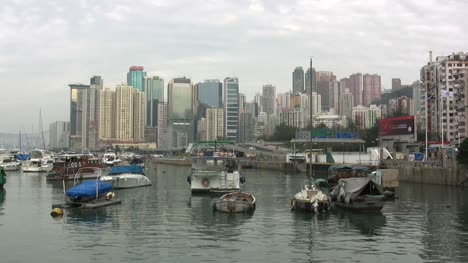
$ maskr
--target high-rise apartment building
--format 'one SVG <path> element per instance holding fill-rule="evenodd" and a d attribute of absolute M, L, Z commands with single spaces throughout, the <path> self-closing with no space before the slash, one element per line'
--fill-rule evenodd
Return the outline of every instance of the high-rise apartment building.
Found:
<path fill-rule="evenodd" d="M 146 111 L 146 100 L 144 92 L 140 92 L 139 90 L 134 88 L 132 91 L 133 107 L 133 142 L 143 142 L 145 138 Z"/>
<path fill-rule="evenodd" d="M 205 81 L 197 83 L 197 98 L 199 105 L 203 105 L 204 110 L 203 115 L 206 113 L 206 109 L 214 107 L 215 108 L 221 108 L 223 104 L 222 89 L 222 84 L 219 80 L 215 79 L 210 79 Z"/>
<path fill-rule="evenodd" d="M 396 91 L 401 89 L 402 87 L 401 83 L 401 79 L 397 78 L 392 78 L 392 91 Z"/>
<path fill-rule="evenodd" d="M 322 112 L 321 110 L 322 108 L 321 95 L 314 92 L 312 94 L 312 100 L 311 104 L 312 110 L 312 116 L 320 114 Z"/>
<path fill-rule="evenodd" d="M 332 72 L 328 71 L 319 71 L 316 73 L 317 85 L 317 93 L 321 96 L 322 106 L 322 111 L 327 111 L 330 109 L 329 100 L 330 91 L 329 90 L 329 83 L 332 81 L 336 80 L 336 77 Z"/>
<path fill-rule="evenodd" d="M 193 104 L 194 100 L 194 88 L 189 78 L 181 77 L 183 78 L 173 78 L 168 84 L 168 122 L 170 126 L 175 134 L 173 147 L 184 146 L 183 144 L 193 142 L 195 129 L 194 124 L 194 108 Z"/>
<path fill-rule="evenodd" d="M 127 141 L 129 142 L 133 140 L 133 106 L 133 87 L 122 84 L 123 85 L 117 85 L 115 99 L 116 99 L 115 112 L 115 120 L 116 126 L 115 135 L 115 139 L 121 141 Z"/>
<path fill-rule="evenodd" d="M 144 71 L 144 67 L 142 66 L 133 66 L 129 68 L 129 72 L 127 74 L 127 84 L 137 89 L 141 92 L 145 91 L 144 90 L 144 77 L 145 79 L 147 73 Z"/>
<path fill-rule="evenodd" d="M 352 118 L 352 110 L 354 106 L 354 103 L 353 96 L 350 92 L 349 88 L 345 89 L 344 89 L 340 96 L 340 101 L 339 112 L 341 116 L 345 116 L 348 118 Z"/>
<path fill-rule="evenodd" d="M 340 82 L 336 80 L 333 80 L 329 82 L 329 94 L 328 96 L 329 102 L 328 102 L 330 110 L 331 111 L 333 110 L 334 113 L 338 113 L 339 111 L 339 104 L 340 86 Z"/>
<path fill-rule="evenodd" d="M 70 148 L 77 150 L 79 150 L 87 148 L 87 144 L 88 118 L 86 117 L 88 104 L 88 97 L 90 85 L 76 84 L 69 84 L 70 92 Z"/>
<path fill-rule="evenodd" d="M 263 111 L 267 113 L 268 115 L 275 114 L 276 98 L 276 87 L 270 84 L 266 85 L 263 85 L 262 90 L 262 101 Z"/>
<path fill-rule="evenodd" d="M 375 101 L 380 101 L 381 95 L 381 79 L 380 75 L 374 74 L 373 75 L 369 74 L 364 74 L 363 77 L 363 103 L 362 101 L 363 106 L 368 106 L 371 104 L 377 102 Z"/>
<path fill-rule="evenodd" d="M 355 73 L 350 76 L 350 91 L 353 96 L 354 104 L 354 106 L 362 105 L 362 85 L 363 87 L 362 78 L 362 74 L 360 73 Z"/>
<path fill-rule="evenodd" d="M 158 121 L 158 105 L 160 102 L 164 102 L 164 80 L 157 76 L 144 77 L 144 92 L 146 99 L 145 106 L 146 104 L 146 127 L 157 127 Z"/>
<path fill-rule="evenodd" d="M 206 129 L 205 127 L 206 135 L 206 140 L 210 140 L 210 141 L 214 140 L 221 139 L 224 137 L 224 110 L 221 108 L 209 108 L 207 109 L 206 110 Z"/>
<path fill-rule="evenodd" d="M 100 101 L 99 116 L 99 140 L 107 141 L 115 138 L 115 91 L 106 88 L 106 89 L 99 91 L 100 95 L 99 97 Z"/>
<path fill-rule="evenodd" d="M 381 114 L 381 109 L 379 106 L 373 105 L 368 106 L 370 107 L 365 107 L 361 105 L 357 105 L 359 106 L 353 107 L 352 113 L 353 119 L 357 126 L 361 129 L 366 129 L 371 128 L 376 125 L 378 119 L 380 119 L 382 115 Z"/>
<path fill-rule="evenodd" d="M 428 120 L 425 119 L 425 112 L 422 112 L 421 117 L 424 121 L 422 126 L 425 130 L 426 120 L 429 131 L 436 133 L 440 136 L 444 133 L 443 140 L 446 141 L 457 142 L 465 137 L 465 125 L 467 117 L 463 96 L 465 96 L 463 83 L 468 67 L 468 53 L 464 52 L 460 52 L 445 56 L 438 56 L 435 61 L 432 61 L 432 53 L 430 53 L 429 63 L 421 68 L 421 92 L 425 92 L 425 98 L 429 98 L 427 105 L 427 110 Z M 421 110 L 425 110 L 425 103 L 421 103 Z"/>
<path fill-rule="evenodd" d="M 351 89 L 351 82 L 349 78 L 343 78 L 341 79 L 340 80 L 340 94 L 344 92 L 347 89 L 349 92 Z"/>
<path fill-rule="evenodd" d="M 237 142 L 238 141 L 239 115 L 239 83 L 237 78 L 231 78 L 229 77 L 224 79 L 224 93 L 223 91 L 224 99 L 224 103 L 225 125 L 225 139 Z"/>
<path fill-rule="evenodd" d="M 64 149 L 68 149 L 69 147 L 70 129 L 70 123 L 65 121 L 58 121 L 51 123 L 49 126 L 49 149 L 55 150 Z"/>
<path fill-rule="evenodd" d="M 304 71 L 302 67 L 296 67 L 292 73 L 292 92 L 295 94 L 300 94 L 305 93 L 305 85 L 304 80 L 305 82 L 304 75 Z"/>
<path fill-rule="evenodd" d="M 315 69 L 316 68 L 312 68 L 312 75 L 310 69 L 311 68 L 308 68 L 304 76 L 305 88 L 305 94 L 309 94 L 310 96 L 310 88 L 312 85 L 312 92 L 317 92 L 317 73 Z M 312 82 L 311 80 L 312 77 Z"/>
<path fill-rule="evenodd" d="M 157 143 L 157 147 L 160 148 L 171 148 L 172 146 L 172 129 L 170 132 L 168 129 L 168 110 L 167 103 L 161 102 L 159 103 L 158 104 L 158 122 Z"/>

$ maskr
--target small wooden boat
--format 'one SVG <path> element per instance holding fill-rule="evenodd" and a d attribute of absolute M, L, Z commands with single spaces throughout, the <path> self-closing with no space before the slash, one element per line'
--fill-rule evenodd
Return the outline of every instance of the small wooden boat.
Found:
<path fill-rule="evenodd" d="M 219 198 L 213 206 L 214 210 L 230 213 L 253 212 L 256 208 L 256 200 L 254 196 L 250 194 L 242 192 L 235 192 L 229 193 L 224 195 Z"/>

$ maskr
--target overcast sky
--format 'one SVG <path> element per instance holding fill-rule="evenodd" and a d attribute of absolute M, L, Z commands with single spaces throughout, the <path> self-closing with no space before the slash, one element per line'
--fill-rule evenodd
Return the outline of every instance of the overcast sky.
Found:
<path fill-rule="evenodd" d="M 433 50 L 434 56 L 468 50 L 468 1 L 400 0 L 387 1 L 367 0 L 352 1 L 322 0 L 282 1 L 206 0 L 202 1 L 174 0 L 121 1 L 113 0 L 79 1 L 3 0 L 0 9 L 0 70 L 1 92 L 0 110 L 1 116 L 0 132 L 12 132 L 38 130 L 40 107 L 42 112 L 45 131 L 52 121 L 69 119 L 69 83 L 88 83 L 91 76 L 102 75 L 105 87 L 112 87 L 125 80 L 130 65 L 143 65 L 149 75 L 159 75 L 165 79 L 165 85 L 172 77 L 187 76 L 194 82 L 215 78 L 222 80 L 227 76 L 239 77 L 241 91 L 250 101 L 263 84 L 274 84 L 278 92 L 284 92 L 291 89 L 292 70 L 297 66 L 307 67 L 310 55 L 314 57 L 314 67 L 318 70 L 332 71 L 340 78 L 359 72 L 381 74 L 384 88 L 391 88 L 391 77 L 400 77 L 404 84 L 419 79 L 419 70 L 428 60 L 428 51 Z"/>

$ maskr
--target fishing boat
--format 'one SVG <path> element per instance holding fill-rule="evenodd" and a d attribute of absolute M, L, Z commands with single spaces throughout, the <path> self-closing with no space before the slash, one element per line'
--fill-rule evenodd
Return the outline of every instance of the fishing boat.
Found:
<path fill-rule="evenodd" d="M 49 151 L 36 149 L 31 152 L 31 159 L 24 165 L 22 165 L 22 168 L 23 172 L 49 172 L 52 170 L 53 166 L 53 159 L 52 155 Z"/>
<path fill-rule="evenodd" d="M 295 194 L 291 201 L 291 210 L 301 210 L 313 212 L 320 212 L 329 210 L 330 206 L 330 200 L 327 194 L 326 194 L 313 182 L 306 180 L 303 185 L 301 191 Z"/>
<path fill-rule="evenodd" d="M 50 181 L 72 180 L 79 169 L 84 168 L 104 168 L 106 167 L 102 162 L 101 158 L 94 157 L 93 155 L 87 154 L 63 154 L 54 156 L 53 169 L 47 174 L 46 179 Z M 88 173 L 84 173 L 82 179 L 96 179 L 96 174 L 93 172 Z M 88 170 L 93 171 L 95 170 Z"/>
<path fill-rule="evenodd" d="M 0 168 L 0 188 L 3 188 L 5 183 L 6 183 L 6 174 L 3 168 L 1 166 Z"/>
<path fill-rule="evenodd" d="M 383 207 L 384 193 L 383 195 L 382 187 L 368 177 L 356 177 L 352 178 L 340 179 L 336 188 L 331 193 L 332 199 L 336 207 L 357 211 L 368 212 L 379 212 Z"/>
<path fill-rule="evenodd" d="M 256 208 L 256 200 L 254 196 L 250 194 L 242 192 L 235 192 L 231 193 L 227 193 L 222 196 L 215 202 L 213 206 L 214 210 L 228 213 L 232 213 L 253 212 Z"/>
<path fill-rule="evenodd" d="M 6 171 L 16 171 L 20 169 L 21 167 L 21 163 L 17 161 L 15 157 L 10 155 L 8 156 L 3 156 L 0 160 L 0 167 L 1 167 Z"/>
<path fill-rule="evenodd" d="M 110 183 L 115 189 L 121 189 L 148 186 L 152 185 L 151 181 L 145 175 L 143 169 L 139 166 L 120 166 L 118 167 L 112 167 L 110 174 L 101 176 L 99 179 L 104 182 Z"/>
<path fill-rule="evenodd" d="M 245 178 L 240 176 L 239 167 L 239 163 L 234 151 L 230 152 L 223 150 L 221 145 L 226 144 L 232 145 L 235 144 L 231 142 L 215 141 L 199 142 L 205 145 L 201 147 L 207 147 L 207 150 L 199 150 L 196 156 L 192 158 L 192 166 L 190 174 L 187 178 L 187 182 L 191 185 L 191 189 L 192 193 L 200 192 L 219 193 L 223 193 L 239 191 L 241 184 L 245 182 Z"/>

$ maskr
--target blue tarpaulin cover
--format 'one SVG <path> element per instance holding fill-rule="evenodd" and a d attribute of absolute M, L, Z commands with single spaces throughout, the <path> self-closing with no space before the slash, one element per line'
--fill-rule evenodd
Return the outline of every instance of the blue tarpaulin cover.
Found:
<path fill-rule="evenodd" d="M 30 159 L 31 158 L 31 154 L 16 154 L 15 156 L 17 160 L 21 161 L 25 161 Z"/>
<path fill-rule="evenodd" d="M 112 167 L 111 174 L 116 174 L 129 173 L 144 174 L 144 173 L 143 169 L 139 166 L 115 166 L 117 167 Z"/>
<path fill-rule="evenodd" d="M 413 152 L 415 159 L 415 161 L 423 161 L 424 159 L 424 155 L 423 153 L 415 152 L 414 154 Z"/>
<path fill-rule="evenodd" d="M 85 181 L 78 185 L 72 188 L 67 191 L 67 196 L 74 199 L 82 199 L 95 198 L 96 196 L 96 182 L 98 185 L 98 196 L 100 196 L 107 193 L 108 192 L 112 189 L 112 185 L 101 181 L 97 181 L 93 180 L 91 181 Z"/>

